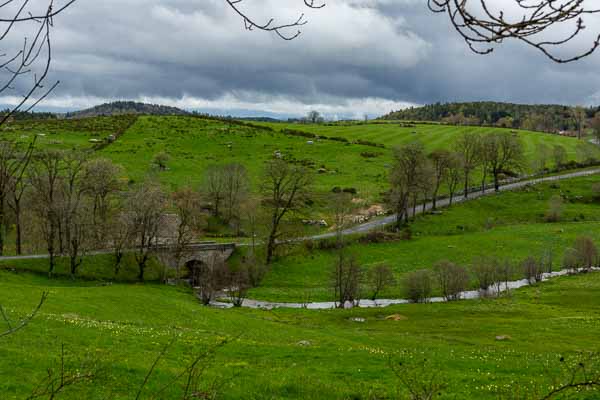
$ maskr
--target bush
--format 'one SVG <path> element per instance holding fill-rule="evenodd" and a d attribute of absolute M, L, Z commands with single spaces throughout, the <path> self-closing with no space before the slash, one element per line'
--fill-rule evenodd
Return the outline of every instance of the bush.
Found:
<path fill-rule="evenodd" d="M 524 276 L 531 284 L 542 281 L 543 272 L 543 268 L 540 262 L 533 257 L 527 257 L 522 263 L 522 267 Z"/>
<path fill-rule="evenodd" d="M 404 279 L 404 289 L 407 297 L 415 303 L 426 302 L 431 297 L 432 289 L 432 280 L 430 272 L 426 270 L 410 272 Z"/>
<path fill-rule="evenodd" d="M 579 236 L 575 241 L 573 248 L 575 250 L 577 258 L 577 264 L 579 268 L 583 268 L 587 270 L 594 267 L 598 264 L 598 251 L 596 246 L 591 238 L 586 236 Z"/>
<path fill-rule="evenodd" d="M 386 288 L 395 284 L 395 278 L 391 268 L 385 264 L 381 264 L 374 267 L 369 270 L 368 277 L 368 281 L 372 294 L 371 299 L 375 301 L 379 293 Z"/>
<path fill-rule="evenodd" d="M 475 261 L 472 268 L 480 289 L 486 291 L 501 279 L 499 275 L 497 271 L 500 271 L 500 264 L 497 259 L 493 258 L 480 258 Z"/>
<path fill-rule="evenodd" d="M 573 273 L 577 272 L 577 271 L 579 267 L 577 251 L 576 250 L 572 248 L 567 248 L 563 256 L 562 265 L 563 269 L 569 270 Z"/>
<path fill-rule="evenodd" d="M 469 282 L 469 274 L 465 268 L 454 264 L 448 261 L 442 261 L 435 266 L 434 269 L 438 282 L 442 294 L 447 301 L 458 300 L 460 299 L 460 294 L 466 290 Z"/>
<path fill-rule="evenodd" d="M 559 222 L 562 216 L 563 200 L 560 195 L 554 195 L 549 201 L 548 205 L 548 209 L 545 216 L 545 222 Z"/>
<path fill-rule="evenodd" d="M 342 191 L 345 193 L 353 194 L 354 195 L 358 193 L 356 192 L 358 192 L 356 188 L 344 188 Z"/>

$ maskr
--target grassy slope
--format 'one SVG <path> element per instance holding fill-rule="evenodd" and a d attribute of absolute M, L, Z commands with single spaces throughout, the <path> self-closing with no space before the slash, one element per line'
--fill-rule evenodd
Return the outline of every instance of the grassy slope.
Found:
<path fill-rule="evenodd" d="M 413 128 L 403 127 L 395 123 L 350 125 L 321 125 L 277 123 L 261 123 L 262 125 L 269 126 L 277 130 L 286 129 L 295 129 L 333 137 L 344 137 L 350 140 L 362 139 L 384 144 L 390 147 L 401 145 L 419 139 L 426 147 L 430 151 L 441 148 L 450 148 L 457 136 L 465 132 L 485 134 L 498 131 L 511 132 L 511 129 L 488 127 L 455 126 L 443 125 L 419 124 Z M 575 149 L 578 142 L 577 139 L 535 132 L 518 130 L 525 146 L 525 152 L 528 157 L 532 158 L 535 153 L 535 146 L 539 143 L 544 143 L 550 146 L 557 144 L 564 146 L 570 159 L 576 159 L 576 153 Z"/>
<path fill-rule="evenodd" d="M 28 143 L 37 135 L 36 145 L 40 148 L 79 149 L 90 149 L 95 145 L 89 142 L 90 139 L 102 140 L 110 135 L 125 130 L 135 119 L 135 117 L 127 116 L 118 116 L 114 117 L 100 117 L 85 119 L 37 120 L 27 121 L 16 121 L 5 126 L 2 130 L 2 135 L 10 137 L 24 143 Z"/>
<path fill-rule="evenodd" d="M 562 181 L 558 185 L 546 184 L 534 186 L 515 192 L 508 192 L 455 206 L 439 215 L 428 215 L 420 218 L 412 225 L 413 239 L 408 241 L 374 244 L 354 244 L 348 248 L 366 268 L 384 262 L 391 266 L 399 278 L 407 271 L 432 267 L 436 262 L 446 259 L 466 265 L 471 263 L 475 257 L 485 255 L 497 255 L 519 261 L 532 254 L 540 254 L 544 248 L 550 247 L 554 249 L 555 268 L 559 268 L 563 252 L 580 235 L 590 235 L 596 239 L 600 233 L 600 204 L 592 201 L 591 184 L 600 181 L 599 176 Z M 280 259 L 275 263 L 261 286 L 252 290 L 251 297 L 283 301 L 298 301 L 308 297 L 313 300 L 332 299 L 327 276 L 336 256 L 332 251 L 308 251 L 299 247 L 293 254 Z M 563 222 L 550 224 L 543 221 L 549 198 L 561 192 L 568 200 L 564 204 Z M 400 288 L 394 288 L 381 295 L 391 297 L 398 297 L 402 295 Z"/>
<path fill-rule="evenodd" d="M 321 141 L 309 146 L 305 138 L 284 135 L 279 133 L 253 129 L 234 125 L 231 127 L 221 122 L 188 117 L 140 117 L 138 121 L 121 139 L 100 153 L 125 166 L 132 179 L 141 180 L 152 170 L 151 162 L 154 155 L 162 150 L 170 154 L 169 170 L 160 174 L 160 179 L 174 187 L 184 185 L 199 185 L 207 165 L 233 162 L 244 164 L 249 170 L 254 186 L 258 185 L 265 161 L 272 159 L 274 152 L 278 150 L 285 156 L 289 156 L 297 160 L 310 161 L 315 175 L 315 190 L 329 192 L 335 186 L 351 186 L 360 190 L 363 196 L 376 196 L 386 182 L 384 165 L 390 158 L 386 156 L 374 159 L 365 159 L 359 154 L 372 148 L 364 146 L 345 144 L 332 141 Z M 329 172 L 324 174 L 315 174 L 321 166 L 325 167 Z"/>
<path fill-rule="evenodd" d="M 39 316 L 23 332 L 0 340 L 0 390 L 3 399 L 22 399 L 55 361 L 62 343 L 68 352 L 98 359 L 105 370 L 96 384 L 65 393 L 64 399 L 103 399 L 111 391 L 114 399 L 131 398 L 157 354 L 173 335 L 180 334 L 179 340 L 159 364 L 150 381 L 150 389 L 165 385 L 190 355 L 202 351 L 223 337 L 242 335 L 239 339 L 221 349 L 208 375 L 228 381 L 223 388 L 224 399 L 306 398 L 323 399 L 395 398 L 397 386 L 387 366 L 390 357 L 407 361 L 428 358 L 434 368 L 439 368 L 453 396 L 441 398 L 497 399 L 496 391 L 543 383 L 544 364 L 548 362 L 553 372 L 559 356 L 572 351 L 596 349 L 600 326 L 600 274 L 564 278 L 513 293 L 511 297 L 498 300 L 467 301 L 450 304 L 408 305 L 382 309 L 316 312 L 297 310 L 260 311 L 207 309 L 200 306 L 187 291 L 170 287 L 149 285 L 119 285 L 105 286 L 0 272 L 0 301 L 14 318 L 27 312 L 34 304 L 43 290 L 50 290 L 50 297 Z M 403 321 L 384 320 L 386 316 L 397 313 L 405 317 Z M 503 342 L 495 341 L 496 335 L 509 335 L 511 340 Z M 350 322 L 351 316 L 367 318 L 365 323 Z M 306 339 L 313 345 L 303 348 L 296 344 Z M 168 392 L 160 398 L 174 398 Z"/>

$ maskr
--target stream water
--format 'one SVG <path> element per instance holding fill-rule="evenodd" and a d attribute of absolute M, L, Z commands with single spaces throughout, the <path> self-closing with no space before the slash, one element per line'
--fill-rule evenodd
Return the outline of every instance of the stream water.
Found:
<path fill-rule="evenodd" d="M 337 308 L 337 302 L 311 302 L 301 303 L 273 302 L 249 299 L 244 299 L 242 307 L 256 309 L 270 309 L 283 308 L 302 309 L 321 310 Z M 476 299 L 482 297 L 487 297 L 494 296 L 499 292 L 516 289 L 531 285 L 531 283 L 526 279 L 507 282 L 503 282 L 498 286 L 494 285 L 485 290 L 475 290 L 465 291 L 460 293 L 460 299 Z M 346 303 L 343 308 L 380 308 L 394 305 L 411 303 L 413 301 L 406 299 L 379 299 L 375 300 L 365 299 L 353 303 Z M 545 273 L 542 276 L 542 281 L 546 281 L 550 279 L 575 273 L 571 270 L 562 270 L 557 272 Z M 213 301 L 210 306 L 221 308 L 233 308 L 231 303 L 219 301 Z M 446 302 L 447 300 L 442 297 L 435 297 L 427 299 L 426 303 L 433 303 Z M 591 268 L 592 271 L 600 271 L 600 268 Z M 583 273 L 584 270 L 580 270 L 576 273 Z"/>

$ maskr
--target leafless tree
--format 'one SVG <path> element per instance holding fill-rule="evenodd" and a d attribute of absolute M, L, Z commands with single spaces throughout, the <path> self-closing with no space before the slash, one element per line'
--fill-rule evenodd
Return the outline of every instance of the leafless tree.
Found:
<path fill-rule="evenodd" d="M 247 197 L 249 192 L 249 179 L 247 171 L 245 167 L 238 163 L 232 163 L 223 166 L 224 192 L 224 218 L 230 223 L 235 225 L 237 233 L 239 234 L 241 223 L 241 217 L 240 212 L 241 206 Z"/>
<path fill-rule="evenodd" d="M 208 198 L 211 203 L 213 214 L 216 217 L 220 217 L 222 212 L 221 207 L 226 195 L 226 182 L 223 167 L 219 165 L 212 165 L 207 167 L 204 176 L 204 180 L 202 186 L 202 191 Z"/>
<path fill-rule="evenodd" d="M 442 294 L 447 301 L 455 300 L 459 300 L 461 292 L 465 291 L 469 282 L 469 275 L 466 269 L 448 261 L 442 261 L 435 265 L 434 272 L 437 278 Z"/>
<path fill-rule="evenodd" d="M 118 199 L 118 195 L 123 188 L 123 184 L 120 178 L 123 168 L 115 164 L 110 160 L 102 158 L 98 158 L 88 161 L 85 165 L 83 171 L 82 183 L 87 196 L 91 197 L 92 205 L 91 219 L 94 230 L 94 234 L 98 247 L 102 247 L 109 245 L 107 236 L 109 228 L 108 225 L 112 212 L 119 212 L 115 209 Z"/>
<path fill-rule="evenodd" d="M 23 151 L 18 144 L 13 141 L 4 140 L 0 142 L 0 255 L 4 253 L 5 237 L 7 233 L 6 211 L 8 206 L 15 212 L 15 216 L 17 229 L 17 253 L 21 255 L 21 223 L 20 219 L 21 215 L 20 201 L 25 187 L 25 173 L 30 163 L 35 143 L 35 138 L 28 147 Z"/>
<path fill-rule="evenodd" d="M 404 278 L 403 283 L 404 289 L 406 294 L 409 299 L 416 303 L 427 302 L 431 296 L 433 287 L 432 282 L 432 277 L 430 271 L 426 270 L 421 270 L 408 273 Z"/>
<path fill-rule="evenodd" d="M 353 304 L 359 299 L 361 284 L 363 280 L 363 271 L 355 256 L 342 249 L 338 249 L 336 258 L 332 267 L 331 276 L 331 283 L 337 308 L 344 308 L 347 303 Z"/>
<path fill-rule="evenodd" d="M 172 206 L 176 213 L 177 217 L 177 223 L 174 241 L 174 260 L 176 271 L 176 279 L 179 280 L 180 276 L 181 261 L 185 256 L 188 250 L 190 244 L 194 242 L 198 237 L 201 227 L 202 216 L 200 212 L 200 194 L 189 188 L 182 188 L 172 194 Z"/>
<path fill-rule="evenodd" d="M 452 160 L 452 156 L 449 150 L 441 149 L 432 152 L 428 157 L 431 161 L 433 169 L 432 201 L 432 210 L 436 209 L 437 199 L 442 183 L 447 180 Z"/>
<path fill-rule="evenodd" d="M 270 214 L 269 229 L 266 247 L 266 265 L 272 262 L 279 239 L 281 235 L 281 227 L 287 215 L 298 211 L 304 207 L 312 181 L 312 176 L 308 170 L 304 167 L 291 164 L 281 159 L 275 159 L 267 162 L 266 164 L 261 187 L 264 197 L 263 204 Z"/>
<path fill-rule="evenodd" d="M 125 208 L 124 210 L 120 206 L 116 213 L 112 213 L 107 223 L 108 229 L 107 231 L 110 238 L 108 242 L 112 250 L 114 261 L 114 273 L 115 277 L 119 274 L 125 252 L 132 242 L 134 234 L 133 230 L 135 227 L 131 225 L 130 216 Z"/>
<path fill-rule="evenodd" d="M 28 181 L 26 175 L 28 169 L 31 162 L 35 144 L 35 137 L 28 147 L 26 151 L 17 153 L 16 157 L 18 160 L 19 167 L 16 169 L 9 182 L 9 190 L 10 192 L 7 204 L 14 214 L 15 222 L 15 247 L 17 256 L 22 254 L 22 238 L 23 228 L 22 217 L 23 213 L 22 202 L 26 190 L 28 186 Z"/>
<path fill-rule="evenodd" d="M 139 268 L 139 273 L 138 277 L 140 281 L 144 281 L 144 274 L 151 252 L 157 244 L 164 215 L 164 211 L 167 203 L 167 197 L 159 185 L 154 182 L 149 181 L 142 184 L 128 194 L 124 211 L 129 221 L 132 240 L 135 250 L 135 258 Z"/>
<path fill-rule="evenodd" d="M 550 158 L 552 154 L 552 150 L 547 144 L 543 143 L 537 143 L 535 149 L 534 169 L 537 171 L 543 172 L 547 169 L 547 165 Z"/>
<path fill-rule="evenodd" d="M 44 239 L 49 257 L 49 276 L 53 275 L 55 264 L 55 259 L 57 252 L 57 246 L 61 233 L 59 228 L 60 220 L 60 193 L 61 177 L 64 167 L 63 163 L 64 159 L 64 152 L 56 150 L 47 150 L 38 151 L 34 156 L 34 161 L 28 176 L 32 192 L 33 199 L 32 203 L 34 212 L 38 220 L 40 230 Z"/>
<path fill-rule="evenodd" d="M 370 298 L 375 301 L 380 292 L 384 290 L 390 286 L 394 285 L 396 281 L 392 270 L 390 266 L 385 264 L 379 264 L 369 269 L 368 274 L 368 283 L 372 294 Z"/>
<path fill-rule="evenodd" d="M 230 272 L 227 268 L 223 257 L 217 253 L 213 253 L 208 257 L 207 264 L 196 265 L 194 279 L 196 285 L 196 289 L 200 297 L 201 301 L 204 305 L 209 305 L 214 298 L 217 292 L 223 288 L 223 286 L 227 284 L 227 279 Z"/>
<path fill-rule="evenodd" d="M 452 206 L 454 196 L 459 186 L 460 182 L 462 178 L 462 167 L 459 156 L 455 153 L 451 153 L 451 157 L 449 162 L 448 171 L 445 181 L 448 189 L 449 195 L 449 206 Z"/>
<path fill-rule="evenodd" d="M 554 145 L 553 148 L 553 158 L 556 170 L 557 169 L 559 169 L 566 163 L 567 159 L 567 153 L 565 149 L 562 145 Z"/>
<path fill-rule="evenodd" d="M 556 194 L 551 197 L 548 203 L 548 208 L 545 215 L 545 222 L 558 222 L 561 220 L 563 209 L 563 200 L 560 195 Z"/>
<path fill-rule="evenodd" d="M 250 289 L 248 266 L 242 263 L 235 268 L 225 264 L 224 271 L 224 280 L 228 295 L 232 304 L 236 307 L 241 307 L 247 295 L 249 289 Z"/>
<path fill-rule="evenodd" d="M 47 0 L 39 2 L 32 2 L 28 0 L 5 0 L 0 5 L 0 43 L 3 48 L 0 57 L 0 68 L 3 73 L 0 77 L 0 94 L 7 95 L 13 92 L 21 98 L 14 107 L 0 117 L 0 126 L 7 122 L 18 111 L 29 111 L 50 94 L 52 90 L 58 86 L 59 82 L 46 86 L 52 60 L 51 33 L 56 17 L 72 5 L 76 0 L 66 0 L 57 6 L 55 0 Z M 13 35 L 23 37 L 22 46 L 12 47 L 6 43 L 14 40 Z M 26 83 L 29 78 L 32 83 Z"/>
<path fill-rule="evenodd" d="M 582 141 L 577 144 L 576 149 L 577 155 L 580 162 L 586 164 L 592 164 L 596 162 L 598 158 L 598 150 L 596 146 L 586 141 Z"/>
<path fill-rule="evenodd" d="M 482 151 L 485 155 L 483 159 L 493 177 L 495 190 L 499 192 L 499 178 L 500 174 L 509 171 L 520 170 L 523 166 L 525 158 L 523 145 L 519 137 L 508 133 L 500 132 L 486 135 L 482 138 Z"/>
<path fill-rule="evenodd" d="M 412 195 L 418 192 L 421 174 L 426 158 L 424 147 L 420 142 L 414 142 L 407 145 L 394 149 L 394 162 L 389 176 L 390 186 L 390 192 L 388 196 L 388 200 L 391 206 L 396 212 L 396 223 L 398 229 L 402 226 L 403 220 L 408 221 L 409 215 L 409 203 Z"/>
<path fill-rule="evenodd" d="M 592 238 L 588 236 L 580 236 L 576 238 L 573 248 L 577 257 L 577 263 L 578 267 L 589 271 L 592 267 L 598 266 L 598 250 Z"/>
<path fill-rule="evenodd" d="M 590 123 L 590 128 L 592 128 L 592 132 L 596 143 L 598 145 L 600 145 L 600 112 L 597 112 L 591 120 Z"/>
<path fill-rule="evenodd" d="M 459 155 L 461 164 L 463 170 L 464 196 L 466 199 L 468 196 L 471 173 L 480 165 L 481 159 L 481 139 L 480 135 L 473 133 L 465 133 L 458 137 L 454 145 L 456 153 Z"/>
<path fill-rule="evenodd" d="M 582 139 L 583 131 L 585 127 L 586 121 L 586 112 L 584 107 L 581 106 L 571 107 L 571 115 L 575 124 L 577 131 L 577 138 L 581 140 Z"/>
<path fill-rule="evenodd" d="M 472 271 L 478 283 L 479 289 L 485 294 L 487 294 L 489 289 L 496 283 L 500 281 L 501 277 L 498 276 L 499 266 L 499 260 L 493 256 L 487 257 L 479 257 L 473 261 Z"/>
<path fill-rule="evenodd" d="M 532 284 L 542 281 L 543 268 L 540 262 L 535 258 L 530 256 L 523 260 L 522 264 L 522 268 L 524 275 L 525 279 L 526 279 Z"/>
<path fill-rule="evenodd" d="M 307 122 L 314 124 L 323 122 L 323 118 L 319 112 L 314 110 L 313 110 L 309 112 L 306 117 Z"/>
<path fill-rule="evenodd" d="M 85 249 L 91 235 L 93 235 L 92 226 L 92 222 L 89 215 L 92 208 L 87 206 L 84 198 L 85 186 L 82 181 L 83 174 L 85 166 L 85 157 L 78 154 L 72 153 L 63 153 L 63 172 L 59 177 L 59 200 L 57 209 L 58 213 L 59 229 L 59 243 L 61 243 L 61 251 L 66 249 L 70 262 L 70 266 L 71 276 L 74 277 L 82 261 L 81 254 Z"/>
<path fill-rule="evenodd" d="M 352 195 L 344 192 L 340 192 L 338 193 L 331 193 L 329 201 L 329 207 L 333 220 L 335 231 L 336 233 L 337 247 L 340 248 L 344 247 L 344 231 L 352 222 L 351 218 L 356 206 L 352 201 Z"/>

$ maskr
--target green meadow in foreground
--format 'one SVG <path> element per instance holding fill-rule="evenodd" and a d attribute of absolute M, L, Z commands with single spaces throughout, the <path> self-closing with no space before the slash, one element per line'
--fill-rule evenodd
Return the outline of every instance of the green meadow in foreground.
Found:
<path fill-rule="evenodd" d="M 202 379 L 207 386 L 216 381 L 222 399 L 390 399 L 408 395 L 389 368 L 390 362 L 402 361 L 410 366 L 427 358 L 429 368 L 438 370 L 447 387 L 440 398 L 499 399 L 501 394 L 538 388 L 547 391 L 553 375 L 560 376 L 560 357 L 597 349 L 600 332 L 600 273 L 561 278 L 513 292 L 508 297 L 441 304 L 412 304 L 379 309 L 334 310 L 329 311 L 285 310 L 262 311 L 243 309 L 222 310 L 202 307 L 188 290 L 158 285 L 105 284 L 55 279 L 24 273 L 0 272 L 0 301 L 14 320 L 31 311 L 43 291 L 49 291 L 49 297 L 37 317 L 22 331 L 0 339 L 0 391 L 3 399 L 25 399 L 50 368 L 57 368 L 62 345 L 67 368 L 94 364 L 99 374 L 94 382 L 68 388 L 59 399 L 132 399 L 157 356 L 173 338 L 177 338 L 153 371 L 141 398 L 152 398 L 151 393 L 167 386 L 160 399 L 175 398 L 184 381 L 170 382 L 193 358 L 228 337 L 231 342 L 217 349 L 214 359 L 202 359 L 206 372 Z"/>

